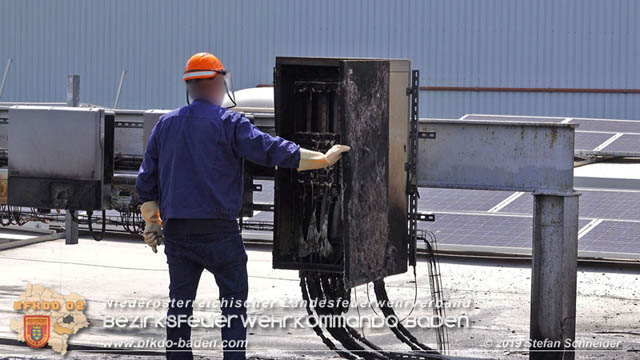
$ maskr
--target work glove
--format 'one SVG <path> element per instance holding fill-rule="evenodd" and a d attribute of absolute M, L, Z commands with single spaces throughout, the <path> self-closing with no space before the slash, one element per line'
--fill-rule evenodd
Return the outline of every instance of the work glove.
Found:
<path fill-rule="evenodd" d="M 335 164 L 341 157 L 343 152 L 347 152 L 351 150 L 351 147 L 346 145 L 334 145 L 333 147 L 328 150 L 325 154 L 325 155 L 328 160 L 329 164 L 328 166 L 331 166 Z"/>
<path fill-rule="evenodd" d="M 345 145 L 335 145 L 324 154 L 320 152 L 310 150 L 302 148 L 300 148 L 300 162 L 297 170 L 301 171 L 326 168 L 333 165 L 341 158 L 341 154 L 350 150 L 351 148 Z"/>
<path fill-rule="evenodd" d="M 153 252 L 157 254 L 157 246 L 162 244 L 163 238 L 162 230 L 161 228 L 162 222 L 160 215 L 159 207 L 156 201 L 149 201 L 144 203 L 143 203 L 140 209 L 143 218 L 145 222 L 145 228 L 143 234 L 143 238 L 146 244 L 150 246 Z"/>

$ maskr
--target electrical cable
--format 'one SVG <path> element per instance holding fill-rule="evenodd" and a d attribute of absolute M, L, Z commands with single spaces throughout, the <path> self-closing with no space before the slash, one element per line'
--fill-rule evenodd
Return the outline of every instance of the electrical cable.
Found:
<path fill-rule="evenodd" d="M 76 210 L 66 209 L 67 212 L 71 218 L 72 222 L 77 222 L 75 223 L 80 224 L 80 221 L 78 216 L 77 218 L 75 214 Z M 79 214 L 78 215 L 79 217 Z"/>
<path fill-rule="evenodd" d="M 369 293 L 369 283 L 367 283 L 367 297 L 369 306 L 374 313 L 378 316 L 380 316 L 380 315 L 375 309 L 372 305 Z"/>
<path fill-rule="evenodd" d="M 444 305 L 444 297 L 439 262 L 436 257 L 437 247 L 437 240 L 435 234 L 430 231 L 423 231 L 423 235 L 419 238 L 424 241 L 425 241 L 427 257 L 429 267 L 428 268 L 431 291 L 431 295 L 434 308 L 433 309 L 434 315 L 443 319 L 446 317 L 446 313 Z M 436 334 L 440 351 L 447 352 L 449 342 L 447 328 L 443 326 L 438 326 L 436 329 Z M 427 240 L 426 236 L 428 236 L 430 241 Z"/>
<path fill-rule="evenodd" d="M 410 359 L 418 360 L 435 359 L 444 359 L 441 355 L 436 352 L 434 353 L 418 350 L 412 353 L 399 352 L 395 351 L 386 351 L 377 346 L 363 336 L 356 330 L 345 323 L 341 321 L 341 328 L 331 327 L 326 329 L 348 349 L 367 359 L 373 357 L 391 360 Z M 316 275 L 312 278 L 316 279 L 323 299 L 329 300 L 350 299 L 350 297 L 343 296 L 346 292 L 342 278 L 336 276 Z M 341 307 L 338 311 L 332 312 L 340 315 L 348 311 L 349 307 Z M 361 350 L 358 341 L 372 349 L 370 350 Z M 321 315 L 328 313 L 325 309 L 315 309 Z M 314 297 L 314 299 L 319 299 L 319 297 Z"/>
<path fill-rule="evenodd" d="M 416 265 L 412 266 L 413 270 L 414 280 L 414 299 L 412 307 L 409 313 L 401 320 L 398 321 L 402 323 L 408 319 L 415 309 L 417 302 L 417 290 L 418 292 L 417 280 Z"/>
<path fill-rule="evenodd" d="M 8 210 L 8 206 L 6 205 L 2 205 L 1 209 L 2 213 L 0 216 L 0 224 L 3 226 L 7 226 L 11 225 L 11 219 L 10 214 Z M 5 219 L 5 214 L 7 214 L 9 215 L 8 220 L 6 217 Z"/>
<path fill-rule="evenodd" d="M 27 221 L 22 217 L 22 212 L 20 207 L 16 206 L 10 206 L 10 218 L 11 223 L 19 226 L 23 226 Z"/>
<path fill-rule="evenodd" d="M 346 324 L 342 326 L 348 333 L 352 338 L 363 343 L 364 344 L 389 359 L 396 358 L 389 353 L 384 351 L 379 347 L 374 344 L 363 336 L 350 326 Z M 332 284 L 331 279 L 333 278 L 322 277 L 321 281 L 323 290 L 325 295 L 328 294 L 331 299 L 337 299 L 338 288 L 344 288 L 343 285 L 344 285 L 342 281 L 333 282 Z M 348 306 L 341 309 L 342 314 L 348 312 Z M 356 294 L 356 300 L 357 298 L 357 292 Z M 357 310 L 359 315 L 359 309 Z"/>
<path fill-rule="evenodd" d="M 423 350 L 433 354 L 438 354 L 435 350 L 422 343 L 405 328 L 400 322 L 396 322 L 396 326 L 389 327 L 399 340 L 400 340 L 411 347 L 414 351 Z M 384 280 L 381 279 L 374 282 L 374 290 L 380 308 L 386 318 L 398 318 L 393 309 L 389 305 L 389 299 L 386 290 Z"/>
<path fill-rule="evenodd" d="M 354 293 L 356 305 L 356 308 L 358 316 L 358 322 L 361 326 L 362 337 L 366 339 L 366 335 L 364 331 L 364 328 L 362 324 L 361 318 L 360 309 L 359 310 L 360 305 L 358 301 L 357 290 L 357 286 L 352 289 L 354 289 Z M 364 284 L 367 285 L 368 288 L 368 284 Z"/>
<path fill-rule="evenodd" d="M 97 241 L 101 241 L 104 237 L 106 229 L 106 210 L 102 210 L 102 227 L 100 236 L 98 236 L 94 233 L 92 225 L 92 218 L 93 212 L 94 211 L 91 210 L 87 211 L 88 222 L 88 225 L 89 231 L 92 237 Z"/>
<path fill-rule="evenodd" d="M 351 353 L 347 351 L 339 349 L 330 339 L 325 336 L 320 326 L 319 326 L 317 322 L 312 327 L 314 331 L 321 339 L 324 344 L 330 349 L 334 351 L 338 354 L 344 358 L 351 360 L 357 360 L 358 358 Z M 300 288 L 301 286 L 303 300 L 305 301 L 307 313 L 310 317 L 314 317 L 313 312 L 310 305 L 310 297 L 307 282 L 308 280 L 306 276 L 303 272 L 300 272 Z"/>
<path fill-rule="evenodd" d="M 335 326 L 327 326 L 327 331 L 336 339 L 348 350 L 356 353 L 360 356 L 367 360 L 386 360 L 388 359 L 377 353 L 372 353 L 367 350 L 356 341 L 343 326 L 339 327 Z M 322 284 L 323 281 L 328 281 L 326 276 L 320 276 L 313 274 L 311 280 L 308 284 L 311 297 L 315 299 L 327 299 Z M 318 314 L 322 316 L 327 316 L 334 315 L 328 310 L 322 307 L 314 308 Z"/>

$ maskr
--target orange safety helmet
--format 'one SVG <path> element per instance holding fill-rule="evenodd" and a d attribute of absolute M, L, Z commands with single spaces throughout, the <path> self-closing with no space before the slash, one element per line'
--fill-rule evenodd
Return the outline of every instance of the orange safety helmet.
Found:
<path fill-rule="evenodd" d="M 222 63 L 214 54 L 206 52 L 195 53 L 187 62 L 184 71 L 183 80 L 214 78 L 219 73 L 226 76 L 226 72 Z"/>
<path fill-rule="evenodd" d="M 235 96 L 233 90 L 233 86 L 231 78 L 231 72 L 227 71 L 219 59 L 213 54 L 206 52 L 201 52 L 195 54 L 188 60 L 184 70 L 183 79 L 185 81 L 196 79 L 201 79 L 214 78 L 220 73 L 224 78 L 224 83 L 227 95 L 233 105 L 228 108 L 231 108 L 236 106 Z M 187 88 L 186 96 L 187 104 L 190 104 L 188 89 Z"/>

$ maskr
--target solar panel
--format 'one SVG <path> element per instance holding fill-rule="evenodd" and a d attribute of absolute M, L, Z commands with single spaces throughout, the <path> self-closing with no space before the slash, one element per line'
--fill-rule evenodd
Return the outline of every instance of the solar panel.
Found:
<path fill-rule="evenodd" d="M 615 133 L 619 132 L 628 133 L 640 133 L 640 120 L 630 120 L 596 119 L 581 119 L 577 118 L 571 120 L 571 123 L 575 123 L 579 124 L 578 131 L 591 131 L 610 132 Z"/>
<path fill-rule="evenodd" d="M 531 194 L 528 193 L 521 196 L 509 204 L 504 207 L 499 211 L 502 213 L 514 213 L 531 214 L 533 211 L 533 198 Z M 582 200 L 582 198 L 579 199 Z"/>
<path fill-rule="evenodd" d="M 592 155 L 609 156 L 640 156 L 640 120 L 588 119 L 575 118 L 570 122 L 580 124 L 576 131 L 576 154 L 586 156 Z M 604 140 L 599 144 L 594 147 L 589 148 L 598 136 Z M 589 137 L 588 141 L 585 139 Z"/>
<path fill-rule="evenodd" d="M 577 132 L 575 134 L 575 150 L 577 151 L 581 150 L 586 151 L 593 151 L 597 147 L 609 139 L 613 134 L 599 133 Z"/>
<path fill-rule="evenodd" d="M 429 223 L 423 222 L 419 223 L 419 228 L 429 230 L 435 233 L 439 244 L 492 246 L 530 248 L 532 237 L 532 217 L 512 217 L 484 215 L 441 214 L 437 213 L 435 222 Z"/>
<path fill-rule="evenodd" d="M 420 197 L 418 201 L 418 206 L 421 211 L 430 210 L 437 210 L 444 211 L 455 210 L 478 211 L 487 211 L 505 199 L 513 193 L 506 191 L 470 190 L 435 188 L 419 188 Z"/>
<path fill-rule="evenodd" d="M 448 214 L 436 213 L 436 221 L 431 223 L 420 222 L 419 228 L 431 231 L 435 233 L 439 244 L 466 245 L 477 246 L 500 247 L 532 248 L 532 216 L 502 216 L 494 214 Z M 584 226 L 589 222 L 586 220 L 579 220 L 579 228 Z"/>
<path fill-rule="evenodd" d="M 591 191 L 580 191 L 582 195 L 580 196 L 579 210 L 579 217 L 630 220 L 640 220 L 640 192 Z M 532 195 L 525 194 L 503 208 L 500 212 L 507 213 L 523 213 L 530 214 L 533 210 Z"/>
<path fill-rule="evenodd" d="M 640 220 L 640 192 L 609 192 L 587 191 L 582 191 L 582 195 L 580 199 L 580 215 L 586 217 L 617 219 L 621 219 Z"/>
<path fill-rule="evenodd" d="M 640 154 L 640 134 L 637 135 L 633 134 L 624 134 L 608 145 L 601 150 L 604 152 L 610 152 L 633 153 Z"/>
<path fill-rule="evenodd" d="M 579 249 L 583 250 L 605 252 L 632 253 L 640 253 L 640 223 L 632 222 L 603 221 L 585 235 L 579 239 Z"/>

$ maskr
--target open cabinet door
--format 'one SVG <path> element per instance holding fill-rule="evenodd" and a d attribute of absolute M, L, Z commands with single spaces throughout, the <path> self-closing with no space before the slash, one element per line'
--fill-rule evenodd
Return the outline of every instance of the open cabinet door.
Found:
<path fill-rule="evenodd" d="M 273 268 L 342 273 L 347 288 L 407 271 L 407 206 L 406 183 L 408 100 L 406 93 L 410 67 L 408 61 L 358 59 L 277 58 L 275 73 L 275 118 L 277 135 L 293 140 L 305 148 L 324 152 L 335 144 L 344 144 L 353 147 L 335 166 L 328 169 L 300 172 L 290 169 L 276 170 Z M 405 81 L 399 97 L 391 93 L 393 79 L 397 83 L 398 78 Z"/>

